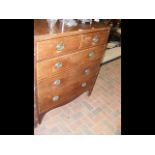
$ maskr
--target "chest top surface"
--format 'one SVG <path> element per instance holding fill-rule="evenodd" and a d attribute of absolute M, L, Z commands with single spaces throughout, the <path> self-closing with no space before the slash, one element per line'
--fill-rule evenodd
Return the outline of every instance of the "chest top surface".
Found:
<path fill-rule="evenodd" d="M 34 21 L 34 37 L 36 41 L 41 41 L 49 39 L 61 37 L 66 36 L 80 34 L 92 32 L 96 32 L 98 31 L 110 29 L 110 26 L 107 25 L 103 23 L 94 23 L 90 24 L 88 23 L 82 24 L 78 22 L 78 25 L 73 27 L 70 27 L 64 26 L 64 29 L 62 33 L 62 26 L 60 22 L 58 20 L 54 27 L 54 31 L 52 32 L 50 31 L 49 26 L 47 20 L 43 19 L 37 19 L 35 20 Z"/>

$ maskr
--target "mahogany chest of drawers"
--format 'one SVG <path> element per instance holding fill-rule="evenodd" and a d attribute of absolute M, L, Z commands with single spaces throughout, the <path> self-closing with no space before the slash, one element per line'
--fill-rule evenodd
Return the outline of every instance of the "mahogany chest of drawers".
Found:
<path fill-rule="evenodd" d="M 66 30 L 65 32 L 61 33 L 58 32 L 53 34 L 49 33 L 48 34 L 48 30 L 46 20 L 36 20 L 34 27 L 34 76 L 35 104 L 38 121 L 40 122 L 43 115 L 50 110 L 65 104 L 71 101 L 84 92 L 88 90 L 88 95 L 90 95 L 93 89 L 100 67 L 100 63 L 105 51 L 106 46 L 110 30 L 109 26 L 90 27 L 83 29 L 78 28 L 74 30 Z"/>

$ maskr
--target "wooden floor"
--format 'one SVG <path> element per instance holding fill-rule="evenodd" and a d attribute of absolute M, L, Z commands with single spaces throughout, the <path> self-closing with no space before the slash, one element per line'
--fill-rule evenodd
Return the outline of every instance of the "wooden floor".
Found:
<path fill-rule="evenodd" d="M 52 135 L 61 134 L 99 134 L 121 134 L 121 58 L 113 61 L 102 66 L 94 88 L 91 96 L 89 98 L 86 93 L 83 94 L 70 103 L 50 111 L 45 115 L 41 124 L 34 129 L 34 133 L 37 135 L 52 134 Z"/>

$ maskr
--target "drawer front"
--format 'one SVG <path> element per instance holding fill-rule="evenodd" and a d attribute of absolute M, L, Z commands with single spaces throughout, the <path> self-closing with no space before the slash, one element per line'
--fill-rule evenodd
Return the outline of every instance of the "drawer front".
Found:
<path fill-rule="evenodd" d="M 46 89 L 50 89 L 50 92 L 54 92 L 60 89 L 65 89 L 63 88 L 68 87 L 76 82 L 83 80 L 88 80 L 93 77 L 97 75 L 98 72 L 100 67 L 100 63 L 95 63 L 97 64 L 89 65 L 84 65 L 75 69 L 76 70 L 72 70 L 63 74 L 61 74 L 57 76 L 51 78 L 45 79 L 38 81 L 37 86 L 40 95 L 41 94 L 47 91 L 46 90 Z"/>
<path fill-rule="evenodd" d="M 74 97 L 75 97 L 88 90 L 92 85 L 95 79 L 95 77 L 92 77 L 88 79 L 83 79 L 76 81 L 77 82 L 73 84 L 68 87 L 64 87 L 61 89 L 58 88 L 57 90 L 53 91 L 48 87 L 49 88 L 43 91 L 45 92 L 41 91 L 41 93 L 38 89 L 38 104 L 40 113 L 41 113 L 45 112 L 54 107 L 58 105 L 61 105 L 67 101 L 68 101 Z"/>
<path fill-rule="evenodd" d="M 48 40 L 39 42 L 37 44 L 37 60 L 41 60 L 51 58 L 57 56 L 66 54 L 74 52 L 74 51 L 79 49 L 80 41 L 80 37 L 81 39 L 80 35 L 75 35 L 77 36 L 72 36 L 59 38 L 53 39 Z"/>
<path fill-rule="evenodd" d="M 81 43 L 80 47 L 81 49 L 84 48 L 90 47 L 98 45 L 104 44 L 108 41 L 107 40 L 108 37 L 107 37 L 109 33 L 110 32 L 106 30 L 104 31 L 97 32 L 93 33 L 83 34 L 81 38 Z"/>
<path fill-rule="evenodd" d="M 75 68 L 84 64 L 91 64 L 100 61 L 104 52 L 105 45 L 100 47 L 90 48 L 91 49 L 80 51 L 82 52 L 77 52 L 73 54 L 67 55 L 61 57 L 55 58 L 48 60 L 37 63 L 37 80 L 40 80 L 54 76 L 56 76 L 61 73 L 61 74 L 67 71 L 72 70 L 76 70 Z"/>

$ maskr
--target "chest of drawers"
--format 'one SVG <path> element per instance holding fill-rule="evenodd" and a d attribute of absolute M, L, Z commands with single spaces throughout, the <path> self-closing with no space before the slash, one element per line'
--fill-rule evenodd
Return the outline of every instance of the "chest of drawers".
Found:
<path fill-rule="evenodd" d="M 96 28 L 92 27 L 87 28 L 82 30 L 78 28 L 74 30 L 68 30 L 62 33 L 58 33 L 52 34 L 48 33 L 46 22 L 45 19 L 41 21 L 35 21 L 34 32 L 35 32 L 34 39 L 34 75 L 35 105 L 37 114 L 39 122 L 41 121 L 43 115 L 50 110 L 63 105 L 71 101 L 83 93 L 83 92 L 88 91 L 88 95 L 91 95 L 100 67 L 100 63 L 105 51 L 106 46 L 110 30 L 110 27 L 101 26 Z"/>

